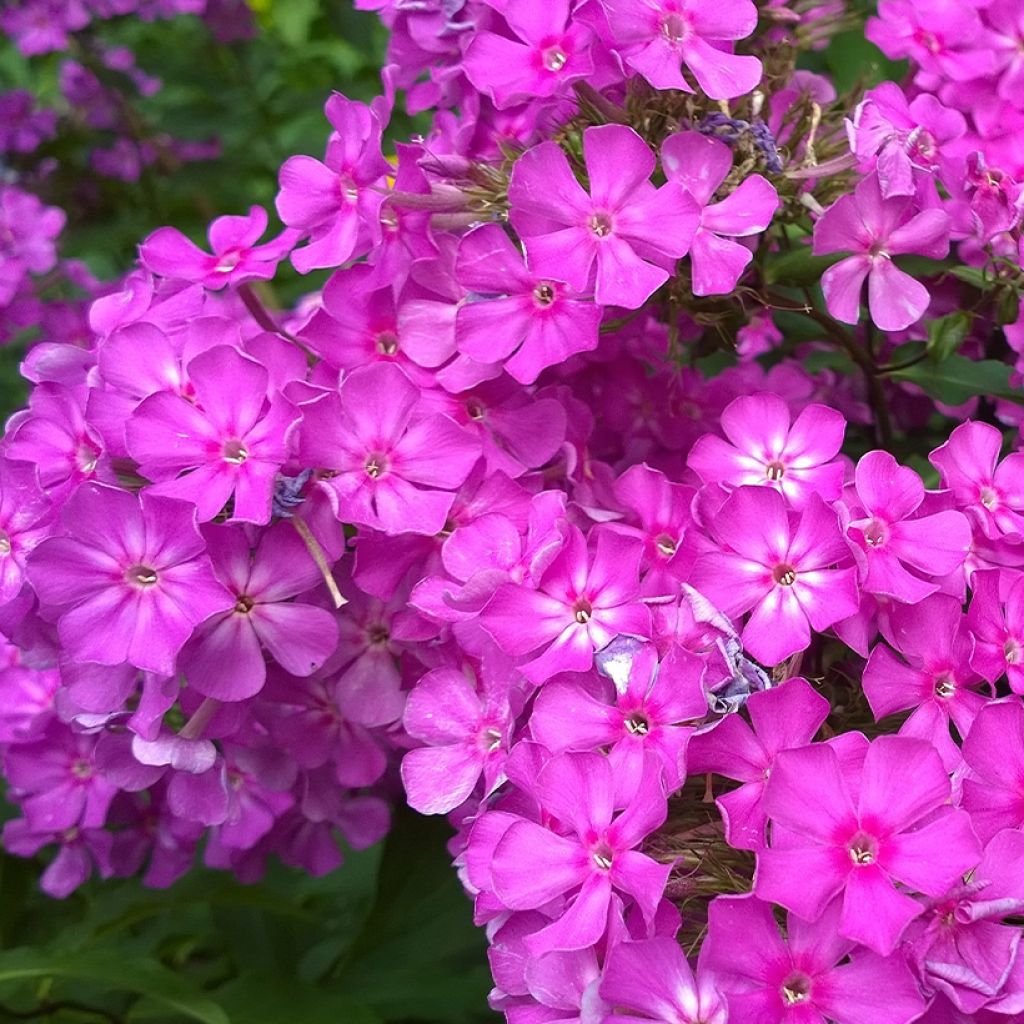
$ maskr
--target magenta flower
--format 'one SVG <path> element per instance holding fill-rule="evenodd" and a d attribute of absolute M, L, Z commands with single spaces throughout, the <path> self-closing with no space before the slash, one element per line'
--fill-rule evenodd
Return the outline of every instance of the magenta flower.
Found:
<path fill-rule="evenodd" d="M 961 568 L 970 550 L 972 538 L 970 524 L 964 515 L 954 510 L 943 510 L 930 515 L 915 516 L 925 497 L 924 485 L 916 472 L 898 464 L 891 454 L 883 451 L 871 451 L 860 458 L 855 471 L 856 504 L 852 506 L 848 535 L 856 542 L 863 570 L 862 589 L 914 605 L 940 589 L 938 583 L 920 576 L 943 577 Z"/>
<path fill-rule="evenodd" d="M 772 689 L 751 694 L 744 705 L 750 716 L 752 727 L 736 714 L 722 717 L 713 728 L 700 732 L 692 738 L 687 753 L 687 768 L 692 775 L 711 772 L 739 781 L 743 784 L 717 797 L 716 803 L 722 816 L 727 842 L 736 849 L 758 850 L 764 847 L 767 815 L 764 809 L 764 790 L 776 756 L 780 751 L 804 746 L 811 742 L 829 714 L 829 703 L 803 679 L 796 677 Z"/>
<path fill-rule="evenodd" d="M 900 196 L 884 199 L 877 174 L 873 173 L 861 181 L 852 195 L 844 195 L 829 207 L 815 224 L 813 250 L 816 255 L 844 252 L 852 254 L 826 270 L 822 278 L 822 286 L 829 312 L 839 320 L 851 324 L 859 323 L 862 287 L 867 280 L 869 310 L 873 322 L 883 331 L 902 331 L 923 317 L 930 301 L 929 290 L 893 263 L 892 256 L 909 253 L 940 259 L 948 253 L 950 225 L 948 214 L 932 207 L 918 212 L 911 198 Z"/>
<path fill-rule="evenodd" d="M 700 221 L 689 252 L 692 269 L 692 291 L 699 296 L 731 293 L 753 256 L 751 249 L 733 239 L 755 235 L 767 229 L 779 205 L 778 193 L 762 175 L 750 174 L 724 199 L 714 203 L 710 202 L 733 168 L 733 153 L 729 146 L 717 139 L 694 132 L 681 132 L 668 137 L 661 147 L 661 161 L 667 178 L 682 185 L 701 208 Z"/>
<path fill-rule="evenodd" d="M 590 52 L 592 34 L 585 26 L 570 21 L 570 5 L 568 0 L 539 4 L 531 0 L 511 0 L 501 6 L 501 12 L 516 39 L 490 31 L 475 32 L 466 50 L 462 65 L 466 75 L 475 88 L 490 96 L 499 109 L 516 103 L 551 97 L 579 79 L 593 74 L 594 65 Z"/>
<path fill-rule="evenodd" d="M 643 546 L 638 541 L 607 530 L 594 530 L 591 552 L 579 528 L 568 527 L 564 546 L 540 579 L 537 590 L 525 585 L 505 584 L 499 587 L 482 613 L 481 623 L 502 650 L 515 657 L 533 656 L 518 669 L 529 679 L 538 684 L 560 671 L 587 671 L 591 666 L 594 653 L 620 634 L 649 636 L 651 616 L 640 600 L 639 569 Z"/>
<path fill-rule="evenodd" d="M 424 814 L 448 813 L 463 803 L 471 795 L 482 774 L 485 793 L 490 793 L 500 783 L 511 730 L 510 712 L 507 695 L 497 686 L 493 692 L 478 693 L 464 674 L 452 668 L 437 668 L 418 680 L 407 701 L 403 721 L 407 733 L 428 745 L 408 751 L 402 759 L 401 773 L 410 806 Z"/>
<path fill-rule="evenodd" d="M 757 9 L 749 0 L 602 0 L 614 46 L 632 67 L 658 90 L 677 89 L 693 93 L 693 87 L 682 74 L 681 65 L 690 71 L 700 89 L 712 99 L 728 99 L 751 92 L 761 79 L 762 65 L 756 57 L 734 54 L 730 44 L 751 34 L 757 24 Z"/>
<path fill-rule="evenodd" d="M 376 529 L 392 535 L 407 533 L 437 534 L 442 529 L 455 497 L 453 493 L 466 479 L 481 453 L 480 443 L 447 416 L 419 411 L 420 392 L 401 369 L 391 364 L 376 364 L 353 371 L 342 383 L 340 390 L 304 407 L 299 443 L 302 461 L 328 470 L 324 480 L 339 520 Z"/>
<path fill-rule="evenodd" d="M 26 560 L 29 554 L 50 532 L 52 515 L 50 506 L 42 493 L 33 467 L 3 459 L 0 463 L 0 606 L 18 596 L 24 582 Z"/>
<path fill-rule="evenodd" d="M 53 268 L 57 261 L 56 239 L 64 228 L 66 216 L 60 208 L 44 206 L 35 195 L 6 184 L 0 187 L 0 306 L 6 306 L 14 297 L 26 273 L 42 274 Z"/>
<path fill-rule="evenodd" d="M 970 813 L 972 822 L 982 841 L 988 841 L 1003 828 L 1018 829 L 1024 826 L 1024 706 L 1016 695 L 1001 701 L 989 703 L 978 712 L 963 742 L 963 760 L 969 770 L 962 782 L 963 806 Z"/>
<path fill-rule="evenodd" d="M 790 913 L 783 940 L 769 904 L 750 896 L 722 896 L 713 901 L 709 909 L 708 935 L 702 947 L 701 965 L 711 973 L 727 997 L 731 1020 L 761 1024 L 815 1024 L 826 1019 L 837 1024 L 911 1024 L 926 1008 L 915 979 L 902 955 L 898 954 L 885 958 L 864 950 L 857 951 L 856 943 L 838 934 L 841 904 L 836 900 L 816 922 L 810 923 Z"/>
<path fill-rule="evenodd" d="M 706 483 L 723 484 L 733 488 L 745 485 L 763 485 L 772 487 L 782 493 L 793 507 L 800 508 L 806 504 L 810 495 L 816 494 L 826 501 L 835 501 L 842 493 L 845 466 L 837 457 L 844 438 L 846 422 L 842 414 L 825 406 L 814 404 L 806 406 L 793 422 L 788 404 L 776 394 L 763 393 L 736 398 L 722 411 L 720 423 L 727 440 L 709 433 L 699 439 L 688 455 L 688 465 Z"/>
<path fill-rule="evenodd" d="M 174 675 L 176 656 L 199 622 L 234 605 L 233 597 L 215 578 L 196 524 L 194 508 L 187 503 L 145 492 L 139 497 L 100 484 L 85 483 L 63 508 L 64 535 L 42 542 L 29 557 L 28 576 L 46 612 L 57 617 L 60 641 L 72 659 L 114 666 L 127 661 L 141 669 L 167 676 Z"/>
<path fill-rule="evenodd" d="M 867 92 L 847 126 L 851 148 L 860 161 L 873 160 L 883 198 L 916 195 L 920 173 L 931 174 L 936 170 L 944 147 L 964 135 L 968 127 L 961 112 L 944 107 L 934 95 L 923 93 L 909 102 L 904 92 L 895 82 L 884 82 Z"/>
<path fill-rule="evenodd" d="M 972 1016 L 990 1004 L 1019 1005 L 1024 997 L 1018 964 L 1021 930 L 1006 918 L 1018 918 L 1024 909 L 1024 833 L 1006 829 L 996 834 L 985 848 L 984 855 L 968 881 L 956 884 L 949 893 L 934 901 L 925 914 L 912 924 L 908 937 L 911 953 L 927 987 L 943 993 L 963 1013 Z"/>
<path fill-rule="evenodd" d="M 1024 578 L 1017 576 L 1004 581 L 999 571 L 987 570 L 974 573 L 972 580 L 973 593 L 967 623 L 974 642 L 974 648 L 970 657 L 971 667 L 992 684 L 1005 675 L 1012 691 L 1019 694 L 1024 693 Z"/>
<path fill-rule="evenodd" d="M 460 285 L 472 294 L 457 310 L 455 327 L 458 350 L 481 363 L 503 363 L 505 370 L 520 384 L 532 384 L 546 367 L 560 364 L 573 355 L 597 348 L 602 309 L 566 287 L 561 281 L 539 277 L 524 266 L 523 258 L 504 231 L 496 225 L 482 225 L 462 238 L 454 272 Z"/>
<path fill-rule="evenodd" d="M 252 206 L 247 216 L 225 216 L 215 219 L 209 227 L 208 235 L 212 256 L 199 248 L 176 228 L 164 227 L 150 234 L 140 247 L 140 259 L 144 267 L 164 277 L 201 284 L 212 290 L 239 285 L 251 280 L 267 280 L 274 276 L 278 264 L 290 250 L 299 235 L 298 231 L 288 229 L 275 239 L 261 245 L 257 243 L 267 229 L 267 213 L 261 206 Z"/>
<path fill-rule="evenodd" d="M 817 633 L 856 612 L 858 605 L 855 569 L 841 565 L 849 560 L 849 550 L 843 539 L 835 512 L 812 494 L 801 513 L 788 512 L 782 495 L 769 488 L 744 486 L 733 492 L 707 527 L 719 550 L 699 555 L 690 582 L 727 616 L 734 617 L 753 611 L 742 632 L 743 644 L 752 656 L 771 666 L 808 647 L 812 629 Z"/>
<path fill-rule="evenodd" d="M 1024 453 L 1014 452 L 1000 462 L 999 458 L 1003 437 L 996 427 L 986 423 L 967 421 L 954 429 L 948 441 L 931 453 L 929 459 L 939 472 L 942 485 L 951 492 L 958 506 L 966 512 L 988 538 L 996 540 L 1001 537 L 1018 538 L 1024 535 Z"/>
<path fill-rule="evenodd" d="M 806 921 L 817 921 L 835 897 L 842 900 L 837 932 L 885 957 L 891 953 L 910 921 L 922 913 L 924 906 L 894 884 L 934 897 L 942 896 L 968 870 L 976 866 L 982 852 L 966 812 L 949 807 L 951 783 L 938 755 L 928 743 L 907 737 L 881 736 L 868 746 L 859 780 L 843 772 L 836 750 L 825 744 L 779 752 L 765 791 L 765 808 L 774 825 L 783 830 L 770 849 L 759 851 L 754 891 L 759 898 L 778 903 Z"/>
<path fill-rule="evenodd" d="M 959 762 L 959 751 L 950 735 L 950 721 L 962 736 L 966 735 L 977 713 L 985 704 L 985 698 L 970 688 L 980 681 L 970 665 L 972 643 L 957 599 L 939 593 L 912 606 L 901 606 L 894 610 L 891 622 L 892 640 L 906 660 L 901 660 L 885 645 L 879 644 L 872 651 L 863 673 L 863 688 L 876 719 L 911 708 L 916 709 L 901 727 L 901 733 L 925 739 L 933 744 L 951 772 Z"/>
<path fill-rule="evenodd" d="M 278 396 L 268 399 L 269 372 L 261 363 L 229 346 L 219 345 L 191 359 L 187 370 L 196 401 L 166 391 L 151 395 L 137 407 L 126 427 L 128 451 L 139 463 L 139 472 L 155 482 L 153 493 L 194 501 L 202 522 L 217 516 L 231 499 L 230 520 L 266 524 L 270 519 L 274 479 L 288 456 L 284 435 L 297 415 L 290 403 Z"/>
<path fill-rule="evenodd" d="M 638 308 L 669 276 L 669 268 L 688 251 L 700 217 L 697 204 L 677 183 L 669 182 L 657 189 L 650 181 L 656 161 L 649 147 L 633 130 L 620 124 L 586 128 L 583 138 L 583 150 L 590 191 L 583 190 L 558 144 L 549 140 L 527 151 L 514 165 L 509 188 L 510 221 L 524 243 L 532 272 L 565 282 L 578 293 L 593 288 L 597 304 Z"/>
<path fill-rule="evenodd" d="M 707 711 L 707 701 L 702 684 L 704 661 L 679 647 L 673 647 L 659 664 L 655 644 L 643 644 L 632 660 L 627 678 L 614 687 L 614 702 L 592 693 L 582 682 L 554 680 L 543 687 L 537 698 L 531 718 L 531 731 L 535 739 L 552 751 L 607 749 L 607 756 L 619 783 L 626 792 L 637 786 L 652 756 L 663 769 L 666 788 L 672 791 L 680 786 L 685 776 L 685 751 L 693 730 L 681 724 L 703 718 Z"/>
<path fill-rule="evenodd" d="M 283 222 L 311 239 L 305 246 L 292 252 L 292 263 L 301 274 L 315 269 L 336 267 L 369 250 L 371 240 L 369 225 L 379 226 L 379 209 L 384 197 L 383 180 L 391 170 L 381 152 L 382 124 L 377 110 L 334 93 L 327 101 L 324 112 L 334 129 L 328 142 L 324 163 L 307 156 L 294 156 L 285 161 L 280 171 L 280 190 L 276 199 L 276 208 Z"/>
<path fill-rule="evenodd" d="M 717 978 L 700 965 L 696 978 L 677 940 L 665 936 L 634 942 L 626 941 L 615 944 L 609 953 L 599 991 L 604 1001 L 628 1013 L 614 1013 L 606 1019 L 607 1024 L 641 1024 L 648 1021 L 664 1024 L 727 1024 L 729 1017 L 727 1004 Z"/>
<path fill-rule="evenodd" d="M 57 845 L 57 855 L 41 874 L 39 884 L 43 892 L 56 899 L 66 898 L 89 878 L 95 865 L 101 878 L 109 878 L 114 872 L 112 861 L 112 849 L 115 837 L 110 831 L 100 828 L 83 829 L 75 827 L 57 832 L 32 830 L 24 819 L 13 819 L 3 825 L 2 837 L 5 850 L 17 856 L 33 858 L 43 847 L 53 844 Z"/>
<path fill-rule="evenodd" d="M 635 900 L 648 924 L 653 920 L 670 868 L 636 851 L 635 847 L 664 821 L 667 807 L 658 772 L 645 773 L 642 786 L 624 811 L 615 817 L 614 775 L 606 757 L 591 753 L 565 753 L 552 758 L 537 775 L 536 786 L 541 806 L 566 828 L 566 836 L 527 819 L 516 819 L 495 846 L 491 868 L 495 894 L 511 910 L 526 910 L 544 907 L 563 894 L 575 894 L 562 914 L 547 926 L 525 939 L 528 951 L 535 957 L 554 950 L 582 949 L 598 942 L 606 930 L 613 891 L 621 892 Z"/>
<path fill-rule="evenodd" d="M 323 577 L 293 525 L 281 521 L 263 533 L 254 552 L 242 531 L 226 527 L 206 528 L 205 535 L 215 575 L 236 598 L 232 610 L 219 613 L 202 623 L 179 657 L 179 666 L 190 686 L 206 696 L 225 701 L 243 700 L 262 690 L 266 677 L 264 649 L 292 676 L 305 677 L 319 669 L 338 644 L 338 627 L 334 615 L 322 607 L 290 600 L 319 584 Z"/>

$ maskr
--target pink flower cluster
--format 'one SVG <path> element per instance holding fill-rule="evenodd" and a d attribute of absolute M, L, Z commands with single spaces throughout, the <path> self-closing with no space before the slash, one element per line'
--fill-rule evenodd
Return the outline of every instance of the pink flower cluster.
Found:
<path fill-rule="evenodd" d="M 277 232 L 261 207 L 213 221 L 203 248 L 167 226 L 141 244 L 139 268 L 90 307 L 88 347 L 43 341 L 27 357 L 30 405 L 8 423 L 0 458 L 0 737 L 9 792 L 22 811 L 3 831 L 13 853 L 56 849 L 42 884 L 61 897 L 95 871 L 169 885 L 196 857 L 254 880 L 270 854 L 319 874 L 340 864 L 339 834 L 355 848 L 380 838 L 399 780 L 414 810 L 451 816 L 455 865 L 491 942 L 492 1003 L 513 1024 L 812 1024 L 1009 1024 L 1024 1015 L 1024 464 L 1013 392 L 942 410 L 896 376 L 959 298 L 943 260 L 951 244 L 1004 268 L 991 291 L 976 282 L 960 352 L 1005 370 L 1016 335 L 1001 310 L 1020 282 L 1018 214 L 989 233 L 991 206 L 927 163 L 930 143 L 978 139 L 929 90 L 971 47 L 962 31 L 913 51 L 915 85 L 878 89 L 850 111 L 826 80 L 781 62 L 846 24 L 832 5 L 755 5 L 747 0 L 591 0 L 577 4 L 469 3 L 385 6 L 394 60 L 372 105 L 331 96 L 324 158 L 296 154 L 281 167 Z M 387 159 L 382 142 L 398 87 L 413 108 L 438 107 L 430 133 Z M 269 283 L 286 257 L 300 273 L 330 270 L 326 285 L 290 312 L 274 309 Z M 875 37 L 934 7 L 929 32 L 963 5 L 881 3 Z M 817 296 L 777 268 L 813 254 L 833 259 Z M 984 172 L 1017 211 L 1012 172 Z M 1002 17 L 997 0 L 971 4 L 967 20 Z M 899 266 L 906 255 L 929 259 L 924 272 Z M 977 174 L 977 147 L 958 166 Z"/>

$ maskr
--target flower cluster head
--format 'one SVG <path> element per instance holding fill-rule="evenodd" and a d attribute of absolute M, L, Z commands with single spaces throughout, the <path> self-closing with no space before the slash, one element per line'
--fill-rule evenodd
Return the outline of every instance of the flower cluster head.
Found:
<path fill-rule="evenodd" d="M 255 880 L 271 855 L 319 874 L 386 833 L 390 800 L 451 818 L 456 869 L 490 942 L 494 1006 L 513 1024 L 912 1024 L 1011 1024 L 1024 1014 L 1024 465 L 1021 442 L 1023 147 L 1001 124 L 1024 124 L 1020 12 L 1003 0 L 881 0 L 867 33 L 889 57 L 911 61 L 908 81 L 841 98 L 828 78 L 797 68 L 794 55 L 849 27 L 842 5 L 718 0 L 467 1 L 463 4 L 373 3 L 392 35 L 382 97 L 369 104 L 332 94 L 323 158 L 297 153 L 281 166 L 277 230 L 262 207 L 213 220 L 204 246 L 165 226 L 140 244 L 139 265 L 89 307 L 87 344 L 43 339 L 25 360 L 32 398 L 8 423 L 0 451 L 0 746 L 9 793 L 21 811 L 2 831 L 12 853 L 52 852 L 42 885 L 63 897 L 94 871 L 168 886 L 197 858 Z M 20 224 L 12 275 L 45 272 L 59 220 L 4 192 L 0 208 Z M 399 91 L 411 111 L 435 111 L 427 133 L 392 150 L 385 142 Z M 292 309 L 280 309 L 272 285 L 285 260 L 306 282 L 327 279 Z"/>

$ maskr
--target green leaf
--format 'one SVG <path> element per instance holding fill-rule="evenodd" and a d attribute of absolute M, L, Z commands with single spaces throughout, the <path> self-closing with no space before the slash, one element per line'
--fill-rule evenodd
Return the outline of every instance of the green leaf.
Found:
<path fill-rule="evenodd" d="M 858 85 L 869 87 L 887 80 L 898 81 L 906 76 L 907 61 L 897 62 L 889 60 L 874 44 L 867 40 L 862 30 L 852 30 L 835 36 L 825 52 L 825 61 L 832 74 L 833 82 L 838 93 L 843 94 Z"/>
<path fill-rule="evenodd" d="M 271 15 L 274 26 L 286 43 L 292 46 L 300 46 L 309 40 L 311 27 L 320 11 L 320 0 L 287 0 L 287 2 L 275 3 L 271 9 Z"/>
<path fill-rule="evenodd" d="M 949 272 L 962 281 L 980 290 L 986 290 L 993 283 L 991 279 L 982 268 L 971 267 L 967 266 L 958 266 L 950 268 Z"/>
<path fill-rule="evenodd" d="M 352 1001 L 340 987 L 328 991 L 322 988 L 302 985 L 294 979 L 274 975 L 246 973 L 231 982 L 218 992 L 218 999 L 236 1024 L 279 1024 L 290 1021 L 299 1024 L 381 1024 L 381 1018 L 368 1008 Z"/>
<path fill-rule="evenodd" d="M 52 954 L 40 949 L 19 948 L 0 953 L 0 985 L 43 979 L 64 980 L 87 983 L 106 990 L 136 994 L 175 1012 L 182 1021 L 194 1021 L 200 1024 L 229 1024 L 229 1019 L 223 1010 L 198 990 L 186 979 L 152 960 L 142 958 L 130 950 L 89 951 L 73 954 Z"/>
<path fill-rule="evenodd" d="M 971 329 L 972 317 L 964 311 L 958 311 L 928 323 L 928 333 L 927 350 L 933 361 L 941 363 L 957 352 Z"/>
<path fill-rule="evenodd" d="M 991 360 L 974 361 L 957 353 L 939 363 L 926 360 L 904 369 L 892 372 L 889 377 L 914 383 L 932 397 L 947 405 L 958 406 L 977 396 L 1008 399 L 1024 405 L 1024 390 L 1010 386 L 1010 367 L 1002 362 Z"/>
<path fill-rule="evenodd" d="M 788 286 L 803 286 L 813 284 L 819 281 L 824 271 L 844 258 L 844 254 L 813 255 L 810 246 L 804 246 L 798 249 L 780 254 L 771 254 L 766 258 L 764 268 L 764 278 L 767 283 Z"/>

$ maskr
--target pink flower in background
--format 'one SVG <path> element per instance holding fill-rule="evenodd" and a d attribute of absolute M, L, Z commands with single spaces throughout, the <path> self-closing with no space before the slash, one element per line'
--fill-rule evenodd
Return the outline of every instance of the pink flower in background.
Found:
<path fill-rule="evenodd" d="M 751 249 L 732 239 L 759 234 L 770 224 L 779 204 L 777 191 L 762 175 L 750 174 L 725 198 L 715 203 L 710 202 L 733 168 L 733 153 L 726 143 L 696 132 L 681 132 L 671 135 L 661 146 L 661 162 L 667 178 L 682 185 L 701 208 L 700 222 L 693 239 L 689 254 L 692 267 L 692 290 L 698 296 L 725 294 L 733 291 L 753 255 Z"/>
<path fill-rule="evenodd" d="M 709 433 L 697 441 L 689 455 L 688 464 L 705 482 L 737 487 L 745 485 L 763 485 L 775 488 L 797 509 L 805 505 L 811 493 L 832 502 L 841 495 L 845 468 L 837 458 L 846 430 L 846 420 L 839 412 L 821 405 L 808 405 L 793 421 L 788 404 L 778 395 L 765 393 L 737 398 L 721 413 L 721 428 L 727 440 Z"/>
<path fill-rule="evenodd" d="M 215 219 L 210 225 L 208 235 L 212 256 L 200 249 L 178 230 L 172 227 L 161 228 L 151 234 L 140 246 L 140 259 L 144 267 L 164 277 L 197 283 L 214 290 L 255 280 L 267 280 L 274 276 L 279 262 L 286 256 L 299 236 L 298 230 L 288 229 L 270 243 L 257 244 L 267 229 L 267 213 L 262 207 L 252 206 L 246 216 L 225 216 Z"/>
<path fill-rule="evenodd" d="M 510 220 L 525 245 L 529 265 L 535 273 L 564 281 L 577 292 L 593 289 L 596 303 L 637 309 L 669 276 L 668 268 L 688 252 L 700 217 L 696 202 L 679 186 L 671 181 L 657 189 L 650 180 L 656 164 L 654 153 L 632 129 L 618 124 L 587 128 L 583 138 L 583 152 L 590 189 L 588 194 L 577 181 L 562 149 L 555 142 L 545 142 L 527 151 L 514 166 L 509 188 Z"/>
<path fill-rule="evenodd" d="M 50 533 L 52 511 L 41 490 L 34 468 L 28 464 L 3 460 L 0 464 L 0 605 L 18 596 L 24 581 L 26 559 L 35 546 Z"/>
<path fill-rule="evenodd" d="M 742 486 L 732 493 L 707 527 L 718 548 L 698 556 L 690 583 L 724 613 L 735 618 L 750 610 L 751 614 L 742 632 L 743 644 L 752 656 L 769 665 L 777 664 L 809 645 L 812 628 L 819 632 L 856 611 L 858 603 L 855 569 L 844 565 L 850 557 L 834 511 L 812 494 L 801 513 L 788 512 L 782 495 L 770 488 Z"/>
<path fill-rule="evenodd" d="M 950 222 L 947 213 L 937 209 L 917 210 L 912 199 L 901 196 L 884 199 L 877 174 L 872 174 L 862 180 L 853 194 L 843 196 L 830 206 L 815 224 L 813 250 L 816 255 L 847 252 L 852 254 L 828 269 L 822 277 L 822 286 L 829 312 L 839 320 L 851 324 L 859 323 L 862 290 L 866 280 L 868 288 L 868 303 L 871 319 L 883 331 L 901 331 L 922 318 L 931 299 L 927 288 L 894 264 L 892 257 L 908 253 L 940 259 L 948 253 Z"/>
<path fill-rule="evenodd" d="M 739 781 L 743 784 L 717 797 L 716 802 L 722 816 L 727 842 L 737 849 L 757 850 L 764 847 L 767 817 L 764 807 L 764 791 L 776 756 L 780 751 L 805 746 L 811 742 L 829 714 L 829 704 L 804 679 L 797 677 L 769 690 L 751 694 L 745 704 L 752 726 L 737 715 L 725 715 L 713 728 L 701 731 L 692 738 L 687 754 L 687 767 L 692 775 L 711 772 Z"/>
<path fill-rule="evenodd" d="M 345 378 L 340 390 L 304 407 L 299 447 L 302 458 L 329 471 L 325 481 L 340 520 L 379 529 L 391 534 L 440 532 L 454 500 L 454 491 L 464 482 L 481 452 L 480 443 L 445 415 L 417 413 L 421 393 L 399 368 L 385 363 L 358 369 Z"/>
<path fill-rule="evenodd" d="M 963 805 L 970 814 L 975 829 L 982 840 L 987 842 L 1003 828 L 1020 829 L 1024 824 L 1024 706 L 1016 696 L 987 705 L 978 712 L 963 742 L 963 760 L 969 770 L 963 780 Z"/>
<path fill-rule="evenodd" d="M 194 507 L 182 501 L 146 493 L 138 497 L 101 484 L 83 484 L 65 507 L 62 519 L 65 534 L 42 542 L 29 557 L 28 576 L 46 610 L 56 617 L 61 642 L 76 660 L 114 666 L 127 661 L 143 670 L 173 676 L 177 654 L 199 622 L 234 605 L 233 597 L 215 578 L 196 524 Z"/>
<path fill-rule="evenodd" d="M 911 469 L 900 466 L 889 452 L 873 451 L 862 456 L 855 469 L 856 504 L 851 501 L 851 520 L 847 532 L 862 553 L 861 560 L 864 570 L 863 589 L 869 593 L 884 595 L 908 603 L 917 603 L 940 589 L 938 581 L 922 579 L 922 575 L 940 578 L 954 572 L 963 565 L 971 546 L 971 526 L 965 516 L 953 510 L 944 510 L 928 515 L 916 515 L 926 495 L 920 476 Z"/>
<path fill-rule="evenodd" d="M 595 944 L 605 932 L 613 891 L 623 892 L 637 902 L 647 923 L 653 920 L 670 868 L 638 852 L 635 847 L 665 820 L 666 804 L 658 772 L 645 773 L 641 786 L 622 813 L 616 815 L 615 783 L 610 765 L 604 757 L 590 753 L 566 753 L 555 756 L 538 774 L 536 785 L 541 806 L 566 829 L 565 835 L 523 818 L 515 821 L 504 833 L 494 850 L 492 869 L 495 894 L 511 910 L 525 910 L 543 907 L 562 894 L 576 894 L 557 919 L 525 940 L 527 948 L 535 957 L 554 950 L 581 949 Z"/>
<path fill-rule="evenodd" d="M 729 99 L 750 92 L 759 82 L 762 72 L 761 62 L 756 57 L 734 54 L 730 44 L 751 34 L 757 24 L 757 9 L 749 0 L 601 0 L 601 6 L 607 18 L 614 46 L 625 56 L 627 63 L 657 89 L 678 89 L 693 93 L 692 87 L 682 73 L 681 66 L 690 72 L 701 90 L 714 99 Z"/>
<path fill-rule="evenodd" d="M 638 541 L 607 530 L 595 530 L 589 553 L 587 541 L 577 528 L 569 526 L 563 548 L 541 577 L 536 589 L 526 585 L 504 584 L 496 592 L 482 613 L 481 622 L 504 652 L 515 657 L 533 656 L 518 669 L 537 684 L 562 671 L 585 671 L 591 667 L 594 652 L 609 643 L 617 634 L 649 635 L 651 615 L 640 601 L 639 569 L 643 546 Z"/>
<path fill-rule="evenodd" d="M 731 1019 L 769 1024 L 809 1024 L 826 1019 L 841 1024 L 911 1024 L 926 1007 L 906 960 L 898 953 L 886 958 L 856 947 L 856 943 L 839 935 L 840 903 L 836 900 L 816 922 L 810 923 L 793 914 L 787 915 L 785 940 L 780 934 L 770 905 L 752 896 L 724 896 L 714 900 L 709 909 L 708 936 L 703 945 L 701 963 L 715 979 L 728 1000 Z"/>
<path fill-rule="evenodd" d="M 530 384 L 549 366 L 557 365 L 573 355 L 597 348 L 601 307 L 567 288 L 562 281 L 539 276 L 524 266 L 522 256 L 500 226 L 481 225 L 461 239 L 455 267 L 456 280 L 472 294 L 459 307 L 455 321 L 456 342 L 461 352 L 480 362 L 502 362 L 506 371 L 520 384 Z"/>
<path fill-rule="evenodd" d="M 186 499 L 196 503 L 201 521 L 211 520 L 232 500 L 230 520 L 265 524 L 269 522 L 274 479 L 288 457 L 284 434 L 298 415 L 290 403 L 277 395 L 268 399 L 269 374 L 265 365 L 229 346 L 216 346 L 190 360 L 188 374 L 195 400 L 165 391 L 150 396 L 137 407 L 127 425 L 127 445 L 142 474 L 154 481 L 153 493 Z"/>
<path fill-rule="evenodd" d="M 968 614 L 967 624 L 974 641 L 974 648 L 970 657 L 971 667 L 989 682 L 994 683 L 1005 674 L 1011 689 L 1018 694 L 1024 693 L 1024 580 L 1018 577 L 1005 580 L 997 570 L 975 572 L 972 581 L 973 595 Z"/>
<path fill-rule="evenodd" d="M 976 866 L 982 853 L 966 812 L 949 807 L 950 781 L 935 750 L 923 740 L 882 735 L 868 746 L 859 779 L 845 772 L 834 749 L 824 744 L 779 752 L 765 790 L 765 808 L 774 825 L 783 830 L 770 847 L 759 852 L 753 892 L 760 898 L 780 904 L 804 920 L 816 922 L 835 898 L 842 900 L 837 932 L 843 937 L 860 943 L 882 956 L 890 955 L 910 921 L 922 913 L 925 907 L 896 885 L 934 897 L 942 896 L 965 872 Z"/>
<path fill-rule="evenodd" d="M 499 109 L 522 101 L 549 97 L 563 90 L 573 82 L 592 74 L 595 66 L 590 53 L 591 33 L 582 23 L 570 21 L 570 3 L 564 0 L 538 4 L 533 0 L 509 0 L 499 8 L 517 40 L 489 31 L 476 32 L 466 51 L 463 62 L 464 72 L 474 86 L 491 97 Z"/>

